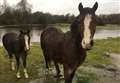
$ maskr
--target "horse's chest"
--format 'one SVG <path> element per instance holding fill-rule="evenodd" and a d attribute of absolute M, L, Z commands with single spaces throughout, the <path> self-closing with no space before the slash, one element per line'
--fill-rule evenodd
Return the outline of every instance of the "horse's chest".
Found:
<path fill-rule="evenodd" d="M 65 63 L 75 64 L 79 64 L 78 65 L 84 62 L 86 56 L 86 52 L 81 48 L 81 49 L 76 46 L 75 40 L 68 40 L 70 41 L 66 40 L 64 44 L 64 48 L 63 52 L 64 54 L 63 59 Z"/>
<path fill-rule="evenodd" d="M 23 44 L 18 40 L 14 41 L 14 44 L 12 46 L 13 51 L 18 53 L 23 51 L 24 49 Z"/>

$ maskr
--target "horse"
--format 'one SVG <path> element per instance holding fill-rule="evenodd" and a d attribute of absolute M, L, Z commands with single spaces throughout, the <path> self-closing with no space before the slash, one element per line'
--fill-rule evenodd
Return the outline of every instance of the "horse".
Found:
<path fill-rule="evenodd" d="M 17 71 L 16 76 L 17 78 L 21 78 L 19 67 L 20 63 L 20 59 L 21 59 L 24 67 L 24 74 L 25 78 L 29 78 L 29 76 L 27 72 L 26 66 L 27 62 L 26 64 L 26 59 L 28 52 L 30 49 L 30 30 L 25 30 L 27 31 L 23 30 L 25 31 L 20 30 L 20 34 L 14 33 L 13 32 L 7 33 L 4 35 L 2 41 L 3 41 L 3 45 L 7 52 L 9 56 L 11 67 L 12 70 L 15 70 L 15 64 L 13 60 L 14 55 L 15 56 L 17 67 Z"/>
<path fill-rule="evenodd" d="M 93 39 L 96 28 L 96 15 L 95 13 L 98 7 L 98 3 L 96 2 L 93 6 L 92 8 L 86 7 L 83 8 L 83 7 L 82 3 L 79 4 L 78 9 L 80 12 L 80 13 L 71 24 L 70 29 L 70 30 L 66 32 L 62 32 L 61 30 L 56 28 L 57 27 L 47 27 L 46 30 L 45 28 L 41 34 L 41 46 L 44 56 L 46 64 L 46 68 L 50 69 L 49 68 L 49 65 L 52 61 L 54 64 L 57 72 L 57 76 L 59 77 L 61 76 L 60 73 L 59 64 L 63 64 L 64 74 L 65 83 L 72 83 L 72 80 L 74 76 L 75 72 L 79 66 L 83 63 L 87 55 L 87 51 L 92 49 L 94 42 L 93 44 Z"/>

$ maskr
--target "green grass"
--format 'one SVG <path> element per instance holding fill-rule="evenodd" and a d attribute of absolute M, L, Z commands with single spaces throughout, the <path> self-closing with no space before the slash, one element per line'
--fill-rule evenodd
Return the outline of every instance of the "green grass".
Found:
<path fill-rule="evenodd" d="M 28 66 L 28 70 L 30 77 L 29 79 L 25 79 L 23 75 L 23 72 L 22 75 L 23 77 L 19 80 L 17 80 L 15 75 L 15 71 L 12 71 L 10 70 L 9 61 L 8 57 L 6 55 L 8 54 L 6 53 L 4 48 L 0 47 L 0 83 L 29 83 L 29 81 L 37 79 L 39 79 L 42 77 L 40 76 L 38 74 L 38 69 L 42 68 L 44 73 L 45 69 L 44 71 L 45 67 L 44 58 L 42 55 L 42 51 L 39 44 L 37 43 L 33 43 L 33 47 L 32 45 L 30 53 L 27 58 Z M 93 48 L 90 52 L 89 50 L 88 53 L 85 63 L 84 62 L 83 66 L 96 65 L 98 66 L 111 64 L 111 63 L 104 55 L 105 52 L 111 52 L 120 53 L 120 38 L 108 38 L 110 39 L 96 40 Z M 75 80 L 82 83 L 91 83 L 90 81 L 94 80 L 95 78 L 96 80 L 96 75 L 91 73 L 88 71 L 89 72 L 84 71 L 84 69 L 80 70 L 78 70 L 79 74 L 75 75 L 77 76 L 75 77 L 80 79 Z M 88 75 L 86 76 L 80 76 L 80 74 L 84 75 Z M 45 76 L 41 76 L 43 77 Z"/>
<path fill-rule="evenodd" d="M 88 55 L 86 61 L 85 65 L 86 63 L 86 65 L 90 65 L 93 64 L 91 65 L 103 66 L 104 64 L 107 65 L 111 64 L 111 63 L 108 58 L 107 58 L 104 56 L 106 52 L 120 53 L 120 38 L 107 38 L 109 39 L 97 40 L 93 43 L 95 43 L 92 49 L 93 50 L 88 51 Z"/>

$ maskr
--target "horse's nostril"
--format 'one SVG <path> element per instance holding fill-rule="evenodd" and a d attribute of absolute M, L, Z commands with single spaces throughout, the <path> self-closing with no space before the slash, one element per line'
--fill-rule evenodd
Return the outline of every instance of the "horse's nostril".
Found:
<path fill-rule="evenodd" d="M 86 50 L 90 50 L 92 46 L 91 44 L 86 44 L 85 48 Z"/>
<path fill-rule="evenodd" d="M 90 42 L 91 46 L 93 46 L 94 42 L 92 41 Z"/>
<path fill-rule="evenodd" d="M 30 50 L 30 48 L 26 48 L 25 46 L 25 50 L 28 51 Z"/>
<path fill-rule="evenodd" d="M 87 46 L 86 44 L 87 48 L 91 48 L 91 44 L 87 44 Z"/>

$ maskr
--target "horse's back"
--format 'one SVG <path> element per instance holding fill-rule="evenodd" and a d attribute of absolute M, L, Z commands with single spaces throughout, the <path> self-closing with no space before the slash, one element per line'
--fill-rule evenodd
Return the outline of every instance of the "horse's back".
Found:
<path fill-rule="evenodd" d="M 63 39 L 64 33 L 59 29 L 52 27 L 46 29 L 42 32 L 41 36 L 41 40 L 42 44 L 47 44 L 47 46 L 51 45 L 49 46 L 55 46 L 59 44 L 57 43 L 61 43 Z"/>
<path fill-rule="evenodd" d="M 47 55 L 48 56 L 53 58 L 51 59 L 58 60 L 62 57 L 59 57 L 58 58 L 59 54 L 61 56 L 62 54 L 62 50 L 63 46 L 61 45 L 63 45 L 64 37 L 64 33 L 59 29 L 52 27 L 46 29 L 42 32 L 41 37 L 41 46 L 44 52 L 45 51 Z"/>
<path fill-rule="evenodd" d="M 6 33 L 3 37 L 2 42 L 3 40 L 3 46 L 7 49 L 5 50 L 10 50 L 14 44 L 14 43 L 18 36 L 16 33 Z"/>

